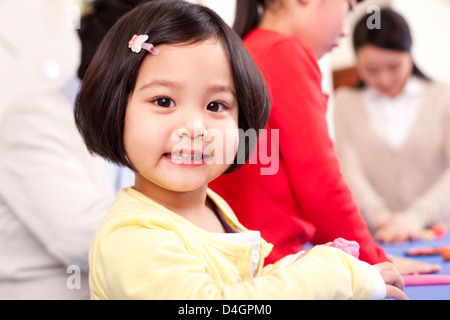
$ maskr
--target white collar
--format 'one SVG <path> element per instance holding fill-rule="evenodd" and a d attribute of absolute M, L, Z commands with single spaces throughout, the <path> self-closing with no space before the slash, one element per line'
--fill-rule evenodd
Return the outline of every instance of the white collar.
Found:
<path fill-rule="evenodd" d="M 416 76 L 412 76 L 408 78 L 402 91 L 395 97 L 390 97 L 385 95 L 373 87 L 368 86 L 363 92 L 363 93 L 367 98 L 376 100 L 385 99 L 389 100 L 400 99 L 404 97 L 416 97 L 421 96 L 425 87 L 425 80 L 421 79 Z"/>

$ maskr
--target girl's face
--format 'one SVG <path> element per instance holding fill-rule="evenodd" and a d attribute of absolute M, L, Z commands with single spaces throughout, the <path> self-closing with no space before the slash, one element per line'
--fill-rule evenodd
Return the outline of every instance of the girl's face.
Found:
<path fill-rule="evenodd" d="M 408 79 L 412 75 L 413 65 L 411 56 L 409 52 L 405 52 L 383 49 L 370 45 L 366 45 L 359 49 L 356 54 L 357 58 L 357 71 L 361 79 L 369 86 L 373 87 L 383 94 L 387 96 L 393 97 L 401 93 Z"/>
<path fill-rule="evenodd" d="M 237 152 L 238 130 L 238 106 L 231 68 L 220 41 L 210 39 L 206 41 L 190 45 L 164 45 L 158 46 L 160 53 L 156 56 L 149 54 L 144 58 L 138 73 L 134 90 L 129 97 L 125 116 L 124 141 L 127 156 L 136 170 L 136 186 L 141 185 L 147 188 L 157 188 L 179 192 L 186 192 L 200 189 L 224 172 L 229 166 Z"/>
<path fill-rule="evenodd" d="M 309 28 L 303 29 L 302 35 L 312 46 L 318 58 L 320 58 L 325 54 L 337 46 L 340 38 L 348 34 L 348 29 L 347 18 L 348 14 L 356 4 L 357 0 L 316 0 L 310 2 L 311 10 L 309 16 Z"/>

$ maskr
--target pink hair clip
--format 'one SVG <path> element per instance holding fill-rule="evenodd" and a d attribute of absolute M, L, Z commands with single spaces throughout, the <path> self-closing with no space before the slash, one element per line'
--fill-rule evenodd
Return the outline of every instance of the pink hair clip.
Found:
<path fill-rule="evenodd" d="M 133 52 L 138 53 L 143 49 L 154 55 L 158 55 L 159 54 L 159 50 L 152 45 L 154 44 L 145 43 L 148 39 L 148 35 L 139 35 L 139 36 L 135 34 L 132 38 L 128 43 L 128 46 Z"/>

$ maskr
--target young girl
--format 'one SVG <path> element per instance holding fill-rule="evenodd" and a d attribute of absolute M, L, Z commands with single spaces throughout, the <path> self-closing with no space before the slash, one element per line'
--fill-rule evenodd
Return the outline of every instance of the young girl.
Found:
<path fill-rule="evenodd" d="M 220 18 L 208 8 L 181 1 L 154 1 L 137 8 L 118 22 L 105 39 L 88 69 L 77 100 L 76 121 L 89 149 L 112 161 L 132 168 L 136 175 L 135 187 L 121 190 L 93 240 L 90 252 L 90 276 L 91 298 L 96 299 L 295 299 L 404 298 L 402 279 L 390 263 L 380 264 L 375 268 L 331 246 L 316 246 L 303 257 L 291 256 L 264 268 L 264 259 L 272 248 L 256 231 L 250 231 L 241 225 L 226 202 L 208 188 L 208 183 L 224 172 L 236 170 L 239 165 L 224 162 L 218 155 L 243 153 L 249 154 L 238 136 L 229 133 L 265 127 L 269 110 L 268 95 L 262 78 L 238 38 Z M 214 139 L 209 138 L 214 130 Z"/>
<path fill-rule="evenodd" d="M 260 175 L 260 169 L 265 166 L 262 160 L 256 165 L 243 166 L 241 170 L 220 177 L 210 187 L 227 201 L 245 225 L 261 231 L 262 235 L 275 246 L 267 262 L 272 262 L 301 249 L 306 242 L 323 243 L 339 237 L 357 241 L 361 247 L 361 259 L 372 264 L 388 260 L 385 253 L 374 241 L 360 213 L 346 182 L 342 176 L 334 145 L 329 135 L 326 114 L 328 97 L 322 93 L 321 80 L 322 76 L 317 60 L 336 45 L 340 37 L 346 34 L 344 21 L 356 0 L 239 0 L 235 28 L 244 39 L 245 44 L 264 74 L 271 96 L 272 108 L 267 128 L 279 130 L 279 147 L 280 161 L 278 173 L 271 175 Z M 436 271 L 433 266 L 402 258 L 391 258 L 395 265 L 402 261 L 402 273 Z M 231 187 L 237 185 L 247 185 L 242 191 Z"/>
<path fill-rule="evenodd" d="M 450 147 L 447 130 L 449 119 L 450 95 L 448 86 L 427 79 L 417 67 L 411 58 L 412 38 L 408 24 L 402 16 L 390 9 L 382 9 L 380 15 L 381 29 L 367 29 L 365 22 L 368 17 L 363 17 L 356 25 L 353 36 L 353 41 L 357 59 L 357 72 L 363 84 L 357 88 L 343 88 L 336 93 L 335 121 L 337 146 L 344 173 L 354 193 L 365 219 L 379 241 L 388 242 L 406 241 L 420 237 L 425 228 L 437 223 L 450 223 L 450 204 L 448 194 L 450 187 Z"/>

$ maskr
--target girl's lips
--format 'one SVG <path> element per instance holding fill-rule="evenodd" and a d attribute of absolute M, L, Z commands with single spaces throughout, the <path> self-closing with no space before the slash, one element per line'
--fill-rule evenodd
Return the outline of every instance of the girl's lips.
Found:
<path fill-rule="evenodd" d="M 172 163 L 176 164 L 177 165 L 194 166 L 198 166 L 203 165 L 209 160 L 211 156 L 203 154 L 202 152 L 197 152 L 195 151 L 187 152 L 182 151 L 180 152 L 165 153 L 163 156 Z"/>

